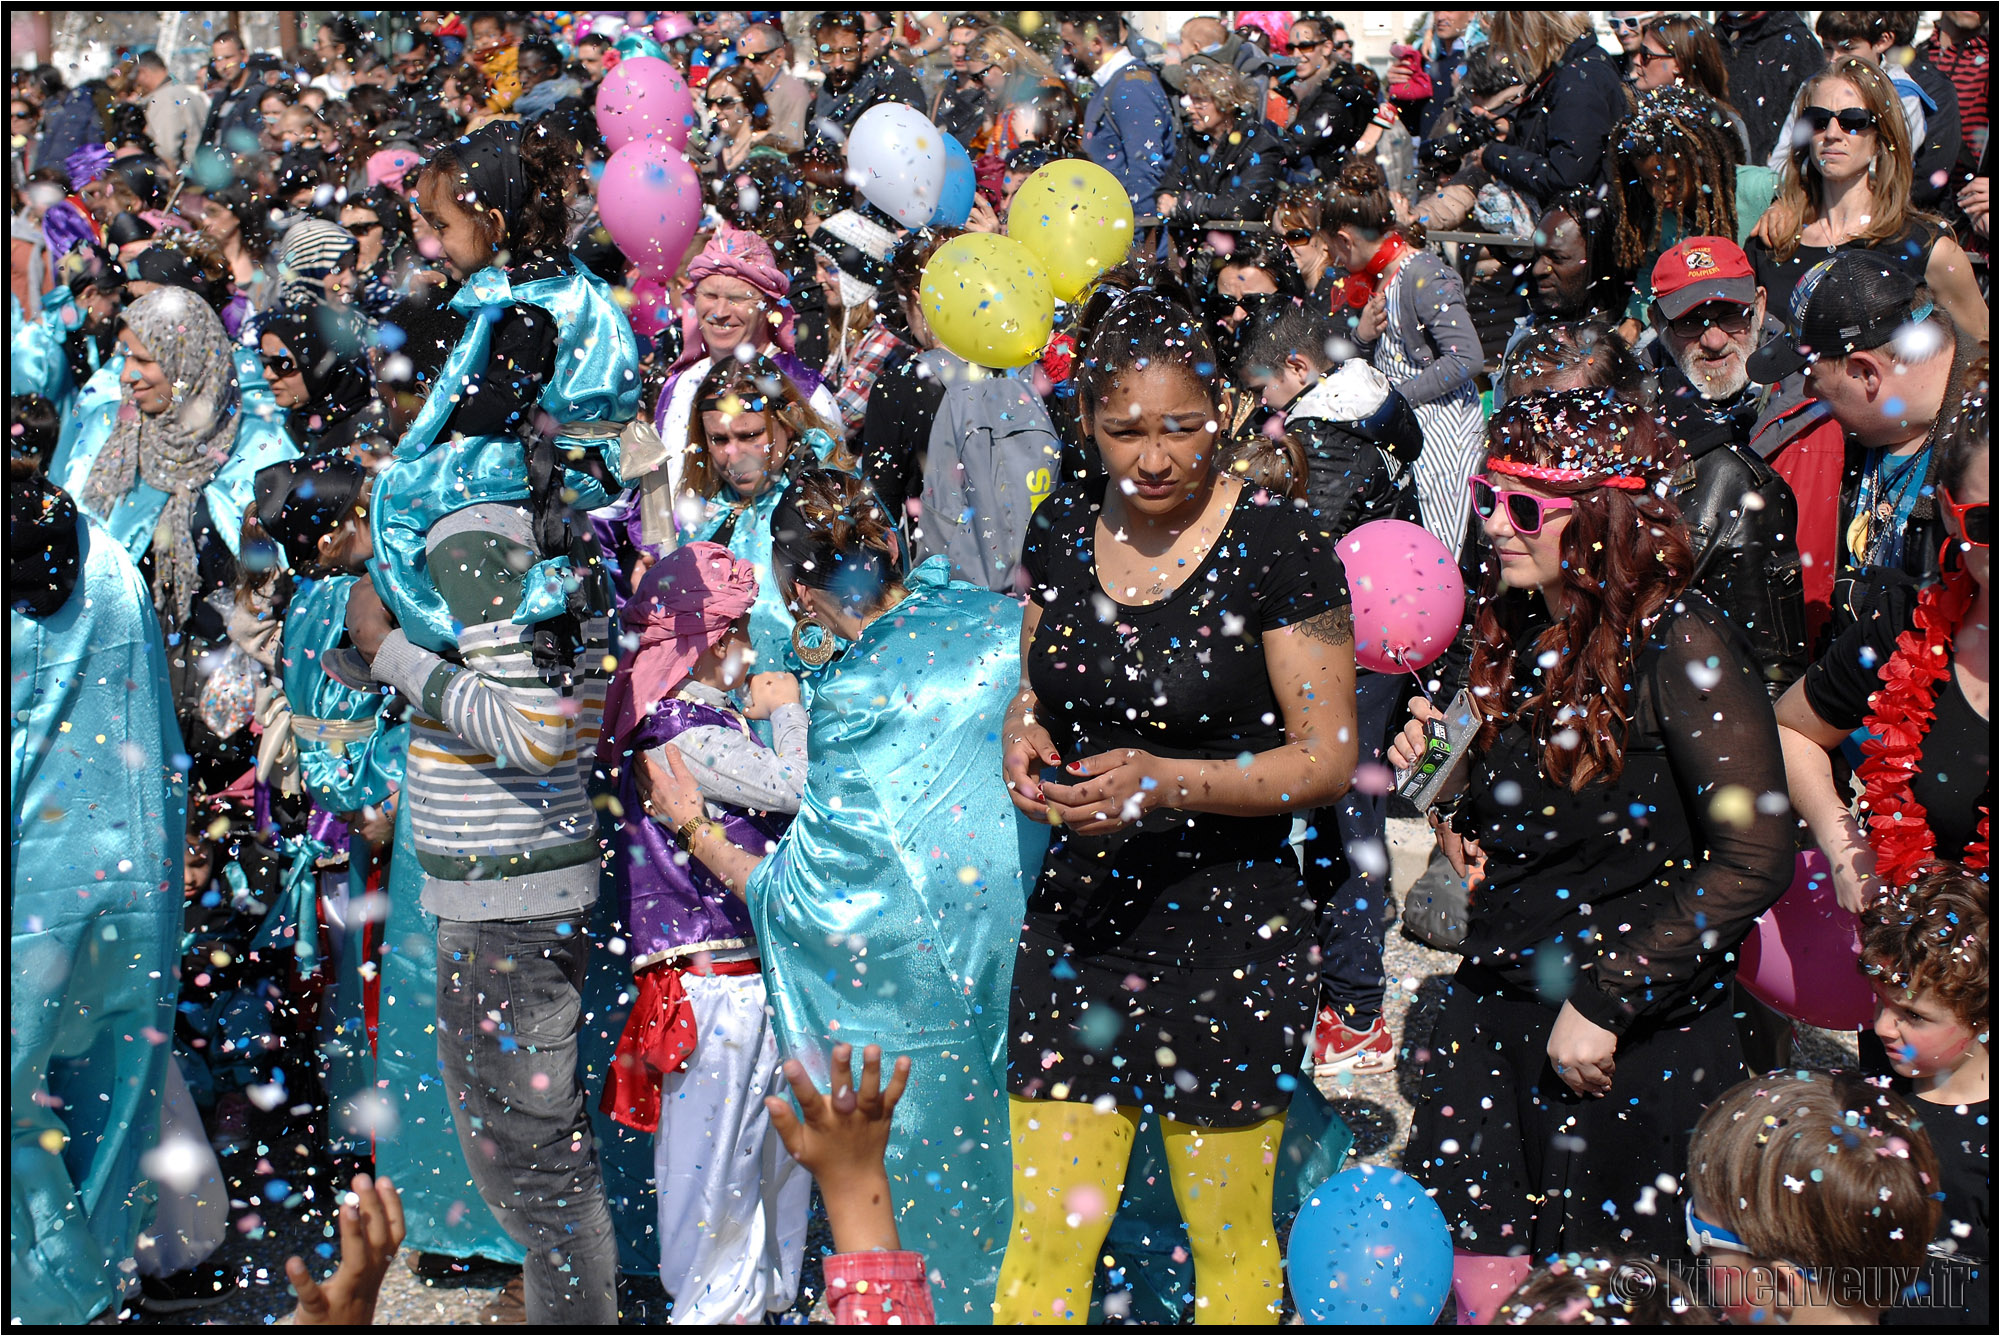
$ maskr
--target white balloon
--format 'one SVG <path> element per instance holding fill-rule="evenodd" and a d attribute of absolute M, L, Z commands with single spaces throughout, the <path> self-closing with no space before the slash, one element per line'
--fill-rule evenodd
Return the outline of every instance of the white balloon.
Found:
<path fill-rule="evenodd" d="M 864 112 L 855 123 L 847 141 L 849 176 L 867 200 L 909 228 L 925 226 L 935 214 L 943 189 L 948 161 L 941 131 L 917 109 L 901 103 L 880 103 Z"/>

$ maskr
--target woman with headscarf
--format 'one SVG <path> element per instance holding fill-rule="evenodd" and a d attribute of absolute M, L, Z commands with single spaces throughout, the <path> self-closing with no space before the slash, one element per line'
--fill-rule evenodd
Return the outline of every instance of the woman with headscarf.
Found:
<path fill-rule="evenodd" d="M 706 866 L 682 856 L 673 827 L 644 814 L 637 771 L 648 753 L 671 746 L 694 777 L 706 807 L 737 840 L 762 849 L 783 835 L 805 784 L 807 719 L 796 680 L 783 672 L 749 675 L 751 612 L 759 600 L 758 568 L 715 543 L 691 542 L 652 566 L 621 612 L 621 627 L 638 644 L 612 680 L 599 759 L 618 773 L 618 796 L 627 816 L 613 845 L 637 994 L 599 1107 L 616 1121 L 657 1136 L 655 1157 L 662 1284 L 673 1297 L 675 1324 L 756 1323 L 788 1308 L 797 1295 L 811 1178 L 782 1147 L 761 1101 L 778 1090 L 778 1051 L 750 912 Z M 748 718 L 769 719 L 776 747 L 765 746 L 749 728 Z"/>
<path fill-rule="evenodd" d="M 723 225 L 687 271 L 689 298 L 682 312 L 682 349 L 659 396 L 656 424 L 668 451 L 658 470 L 649 470 L 647 483 L 628 475 L 627 481 L 678 496 L 686 457 L 679 444 L 687 442 L 696 389 L 719 358 L 736 355 L 740 346 L 771 359 L 805 396 L 812 408 L 824 421 L 840 421 L 840 411 L 820 375 L 795 357 L 795 313 L 788 299 L 791 283 L 766 240 L 746 231 Z M 650 480 L 650 472 L 663 471 L 663 480 Z"/>
<path fill-rule="evenodd" d="M 170 656 L 198 771 L 190 783 L 233 780 L 248 758 L 212 735 L 191 704 L 203 685 L 195 666 L 202 651 L 225 640 L 225 619 L 208 596 L 232 584 L 241 528 L 259 468 L 299 454 L 274 413 L 268 417 L 243 402 L 231 347 L 219 317 L 197 294 L 183 287 L 163 287 L 138 298 L 125 310 L 122 330 L 124 402 L 115 414 L 95 416 L 84 425 L 67 459 L 67 477 L 77 481 L 77 503 L 120 542 L 148 575 L 157 611 L 174 647 Z"/>
<path fill-rule="evenodd" d="M 346 322 L 330 319 L 333 313 L 318 307 L 287 306 L 267 315 L 260 325 L 259 342 L 265 377 L 279 407 L 287 411 L 286 424 L 302 454 L 315 455 L 343 452 L 369 419 L 363 412 L 374 403 L 374 389 L 365 349 Z"/>
<path fill-rule="evenodd" d="M 341 210 L 340 225 L 356 237 L 358 246 L 357 268 L 360 276 L 359 306 L 372 319 L 381 320 L 407 293 L 411 272 L 422 264 L 413 242 L 409 209 L 406 200 L 394 189 L 378 185 L 348 198 Z"/>

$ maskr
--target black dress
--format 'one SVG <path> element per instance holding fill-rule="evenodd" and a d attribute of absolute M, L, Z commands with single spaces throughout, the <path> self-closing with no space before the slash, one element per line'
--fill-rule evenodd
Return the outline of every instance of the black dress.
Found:
<path fill-rule="evenodd" d="M 1992 1307 L 1991 1211 L 1992 1181 L 1991 1151 L 1992 1109 L 1991 1099 L 1953 1106 L 1930 1102 L 1916 1095 L 1909 1080 L 1898 1077 L 1892 1083 L 1918 1113 L 1939 1162 L 1942 1209 L 1917 1297 L 1884 1313 L 1883 1325 L 1935 1329 L 1950 1326 L 1990 1329 Z"/>
<path fill-rule="evenodd" d="M 1015 971 L 1010 1027 L 1010 1091 L 1024 1097 L 1092 1101 L 1104 1097 L 1185 1123 L 1228 1127 L 1258 1122 L 1286 1108 L 1312 1018 L 1317 976 L 1309 957 L 1314 935 L 1288 815 L 1242 818 L 1161 809 L 1110 835 L 1082 836 L 1058 830 L 1029 903 Z M 1063 489 L 1039 509 L 1022 559 L 1043 612 L 1026 667 L 1038 713 L 1066 763 L 1122 746 L 1180 758 L 1244 758 L 1285 745 L 1284 726 L 1261 645 L 1265 633 L 1344 606 L 1350 601 L 1339 562 L 1300 508 L 1241 497 L 1210 554 L 1165 601 L 1139 608 L 1115 602 L 1100 589 L 1093 555 L 1097 506 L 1076 489 Z"/>
<path fill-rule="evenodd" d="M 1937 687 L 1933 700 L 1933 717 L 1922 738 L 1919 770 L 1910 777 L 1910 796 L 1921 806 L 1934 834 L 1936 857 L 1960 862 L 1974 840 L 1982 806 L 1990 811 L 1994 798 L 1991 723 L 1977 714 L 1963 693 L 1954 668 Z M 1918 591 L 1906 584 L 1880 584 L 1870 615 L 1844 629 L 1824 655 L 1809 667 L 1803 680 L 1806 701 L 1825 723 L 1845 731 L 1860 728 L 1867 718 L 1869 697 L 1882 686 L 1881 671 L 1896 651 L 1898 636 L 1913 628 Z"/>
<path fill-rule="evenodd" d="M 1919 286 L 1928 284 L 1927 270 L 1932 250 L 1944 233 L 1939 226 L 1921 218 L 1913 218 L 1897 237 L 1873 243 L 1846 242 L 1836 246 L 1799 245 L 1786 260 L 1778 260 L 1763 240 L 1752 236 L 1743 247 L 1759 285 L 1766 290 L 1771 311 L 1786 312 L 1796 285 L 1813 266 L 1848 250 L 1865 250 L 1905 272 Z"/>
<path fill-rule="evenodd" d="M 1515 659 L 1514 718 L 1473 764 L 1466 803 L 1453 823 L 1486 854 L 1488 880 L 1474 890 L 1465 950 L 1423 1062 L 1406 1168 L 1432 1189 L 1463 1250 L 1489 1254 L 1569 1252 L 1609 1247 L 1678 1255 L 1683 1234 L 1676 1181 L 1684 1169 L 1688 1134 L 1704 1106 L 1743 1075 L 1742 1053 L 1729 1003 L 1737 944 L 1792 879 L 1793 842 L 1774 712 L 1748 646 L 1711 604 L 1690 592 L 1635 646 L 1622 774 L 1575 791 L 1544 779 L 1540 760 L 1550 712 L 1518 715 L 1541 673 L 1534 641 L 1546 623 L 1527 628 Z M 1552 1069 L 1545 1047 L 1563 1001 L 1618 1036 L 1611 1093 L 1579 1097 Z"/>

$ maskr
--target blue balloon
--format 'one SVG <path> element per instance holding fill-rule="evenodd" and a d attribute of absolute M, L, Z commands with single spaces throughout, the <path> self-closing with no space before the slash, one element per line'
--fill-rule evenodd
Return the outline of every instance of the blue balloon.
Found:
<path fill-rule="evenodd" d="M 973 164 L 966 150 L 953 135 L 943 134 L 943 139 L 947 157 L 945 176 L 937 208 L 931 221 L 932 226 L 963 227 L 974 204 L 976 182 Z"/>
<path fill-rule="evenodd" d="M 1344 1170 L 1308 1196 L 1296 1219 L 1289 1240 L 1287 1264 L 1294 1300 L 1308 1325 L 1431 1325 L 1442 1311 L 1453 1273 L 1452 1237 L 1442 1211 L 1415 1179 L 1395 1169 L 1365 1165 Z"/>

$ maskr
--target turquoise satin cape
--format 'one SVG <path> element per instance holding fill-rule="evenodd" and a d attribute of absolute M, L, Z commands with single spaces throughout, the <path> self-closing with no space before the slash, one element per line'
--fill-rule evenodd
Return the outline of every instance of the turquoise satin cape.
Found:
<path fill-rule="evenodd" d="M 51 400 L 59 414 L 66 412 L 78 386 L 65 354 L 66 338 L 82 317 L 67 285 L 59 285 L 41 297 L 41 317 L 33 322 L 26 321 L 17 299 L 10 295 L 10 354 L 8 366 L 9 395 L 38 394 Z M 98 349 L 93 341 L 85 352 L 93 372 L 98 369 Z"/>
<path fill-rule="evenodd" d="M 492 327 L 515 302 L 533 305 L 553 316 L 559 336 L 556 365 L 537 406 L 558 424 L 558 446 L 599 450 L 615 476 L 620 462 L 615 426 L 633 420 L 639 401 L 638 346 L 628 321 L 604 282 L 572 262 L 569 274 L 512 285 L 505 271 L 492 266 L 472 276 L 450 304 L 467 318 L 467 328 L 439 371 L 433 391 L 405 434 L 379 484 L 371 525 L 376 558 L 369 565 L 384 602 L 411 642 L 438 653 L 455 644 L 461 629 L 428 575 L 425 537 L 434 522 L 460 509 L 486 502 L 520 503 L 529 497 L 526 451 L 519 435 L 440 437 L 469 380 L 485 368 L 491 350 Z M 560 582 L 567 573 L 567 558 L 558 556 L 539 564 L 526 580 L 519 622 L 538 620 L 561 610 Z M 564 470 L 564 485 L 579 516 L 612 500 L 597 481 L 581 471 Z"/>
<path fill-rule="evenodd" d="M 338 646 L 345 635 L 344 613 L 357 577 L 341 575 L 298 582 L 286 612 L 280 663 L 281 682 L 295 719 L 293 731 L 304 789 L 314 805 L 327 812 L 340 813 L 383 802 L 404 768 L 394 731 L 380 728 L 379 717 L 388 698 L 379 692 L 360 692 L 329 676 L 320 666 L 321 655 Z M 348 742 L 318 740 L 300 719 L 354 722 L 378 721 L 375 731 L 365 740 Z"/>
<path fill-rule="evenodd" d="M 153 1215 L 154 1194 L 139 1165 L 157 1138 L 173 1025 L 183 916 L 184 784 L 173 767 L 183 750 L 150 592 L 127 553 L 95 522 L 83 521 L 78 584 L 67 603 L 45 619 L 11 611 L 9 904 L 10 1320 L 28 1325 L 79 1325 L 119 1300 L 126 1283 L 120 1268 Z"/>
<path fill-rule="evenodd" d="M 281 683 L 293 713 L 293 733 L 303 788 L 315 808 L 336 814 L 383 802 L 403 775 L 407 726 L 383 727 L 381 715 L 387 699 L 382 693 L 357 691 L 329 676 L 320 666 L 320 656 L 343 640 L 346 603 L 357 578 L 342 575 L 298 582 L 285 615 L 279 663 Z M 330 1140 L 363 1155 L 369 1150 L 366 1126 L 376 1121 L 365 1097 L 377 1089 L 377 1064 L 368 1042 L 365 1009 L 366 980 L 361 972 L 364 932 L 352 923 L 322 1004 L 336 1028 L 320 1054 L 333 1113 Z M 282 909 L 300 928 L 299 961 L 302 972 L 307 966 L 307 944 L 315 924 L 318 859 L 338 851 L 347 853 L 350 901 L 357 906 L 365 893 L 370 856 L 365 837 L 350 831 L 348 849 L 336 851 L 305 835 L 295 845 Z M 308 719 L 363 724 L 372 729 L 366 738 L 353 741 L 319 739 Z"/>
<path fill-rule="evenodd" d="M 825 1087 L 832 1043 L 871 1044 L 914 1060 L 910 1086 L 897 1112 L 886 1158 L 904 1246 L 926 1256 L 940 1322 L 987 1323 L 1011 1217 L 1011 1162 L 1006 1088 L 1007 1028 L 1011 979 L 1029 881 L 1039 873 L 1049 829 L 1017 814 L 1001 780 L 1001 725 L 1019 680 L 1020 605 L 1009 599 L 949 578 L 949 563 L 938 556 L 910 573 L 908 598 L 869 625 L 848 652 L 810 679 L 809 771 L 798 817 L 747 884 L 781 1043 Z"/>

